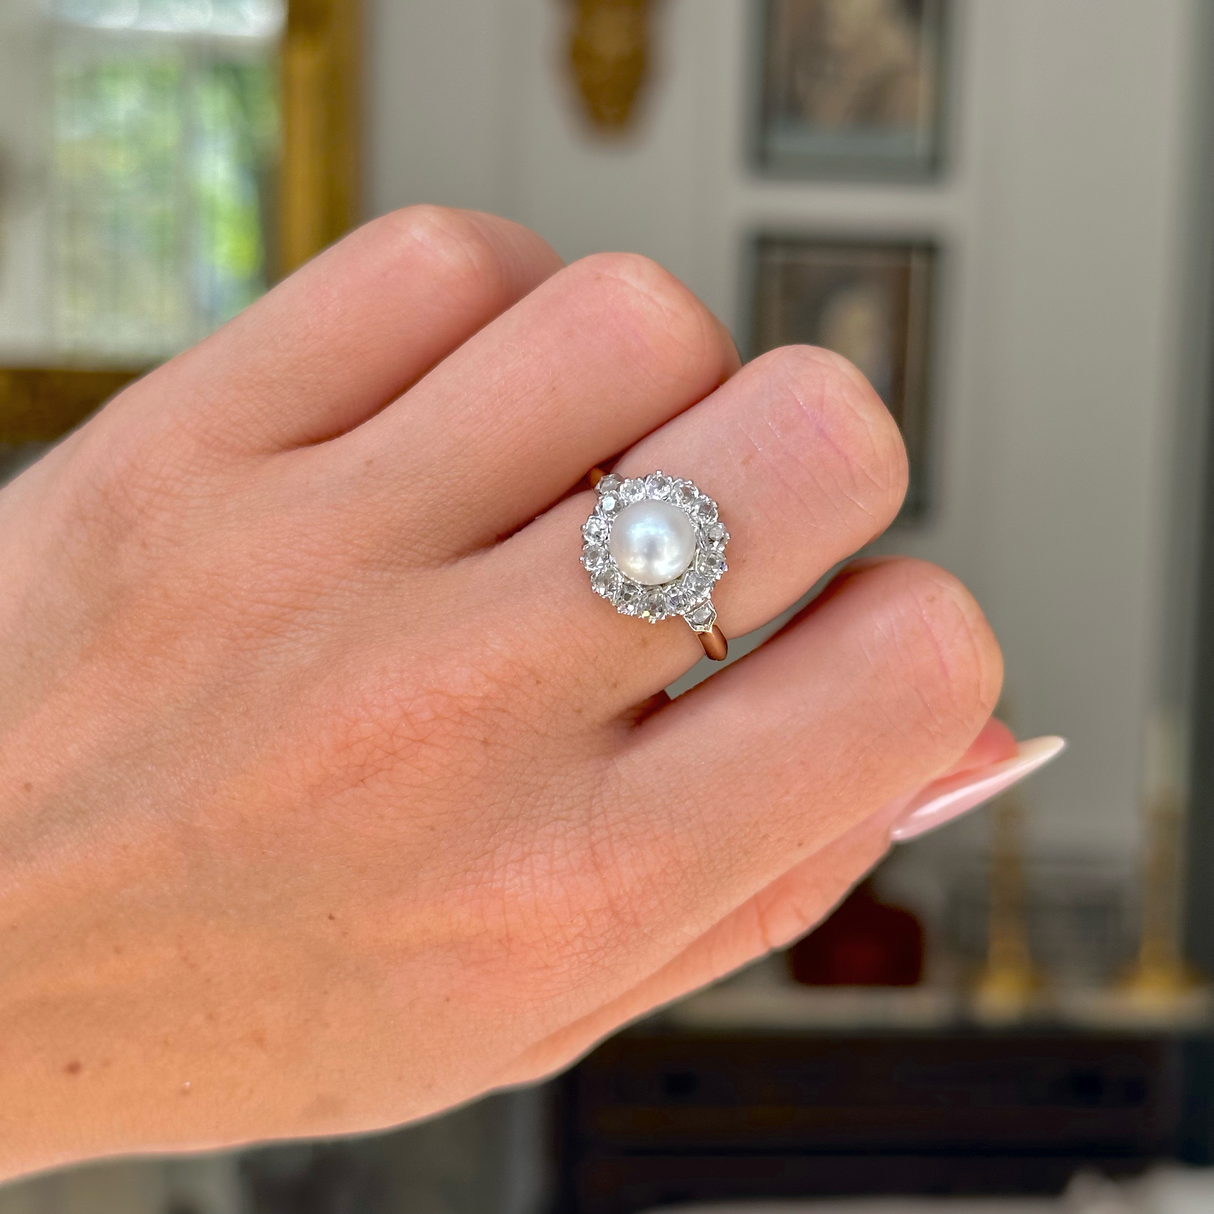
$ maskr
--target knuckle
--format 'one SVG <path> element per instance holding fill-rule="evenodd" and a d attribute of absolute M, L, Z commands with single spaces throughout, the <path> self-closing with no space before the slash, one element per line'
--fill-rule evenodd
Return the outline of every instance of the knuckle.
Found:
<path fill-rule="evenodd" d="M 390 259 L 413 262 L 419 254 L 434 262 L 444 275 L 458 283 L 481 289 L 503 287 L 512 276 L 507 257 L 484 223 L 472 213 L 458 209 L 426 204 L 405 208 L 380 218 L 369 225 L 371 238 L 383 244 L 385 253 Z"/>
<path fill-rule="evenodd" d="M 660 351 L 664 356 L 657 364 L 676 377 L 701 379 L 707 367 L 717 374 L 732 358 L 732 347 L 721 324 L 698 298 L 670 272 L 644 255 L 629 253 L 605 253 L 589 256 L 571 266 L 569 272 L 592 292 L 600 315 L 614 330 L 630 334 L 648 352 Z"/>
<path fill-rule="evenodd" d="M 683 284 L 661 265 L 645 255 L 628 252 L 604 252 L 590 255 L 575 263 L 575 268 L 593 278 L 614 280 L 634 290 L 638 295 L 669 303 L 674 296 L 684 297 L 694 301 L 694 297 Z"/>
<path fill-rule="evenodd" d="M 897 514 L 907 489 L 908 469 L 905 447 L 896 422 L 874 390 L 847 361 L 826 350 L 804 345 L 778 349 L 756 360 L 775 388 L 767 394 L 767 425 L 781 437 L 781 450 L 804 461 L 809 479 L 825 490 L 828 500 L 856 507 L 873 520 L 874 532 L 883 529 Z"/>

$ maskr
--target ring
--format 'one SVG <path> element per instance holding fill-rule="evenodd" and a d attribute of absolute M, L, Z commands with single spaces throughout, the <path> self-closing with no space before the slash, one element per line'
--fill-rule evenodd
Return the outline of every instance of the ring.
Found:
<path fill-rule="evenodd" d="M 718 626 L 710 592 L 727 568 L 725 549 L 730 536 L 719 518 L 718 505 L 691 482 L 656 471 L 646 476 L 625 479 L 594 467 L 587 477 L 597 493 L 596 507 L 583 527 L 582 561 L 595 592 L 613 604 L 619 613 L 655 623 L 670 616 L 680 615 L 698 637 L 708 658 L 718 662 L 726 659 L 729 643 Z"/>

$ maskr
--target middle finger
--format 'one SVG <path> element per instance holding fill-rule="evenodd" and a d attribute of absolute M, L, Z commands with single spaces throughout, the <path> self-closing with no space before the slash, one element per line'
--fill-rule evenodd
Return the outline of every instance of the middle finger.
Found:
<path fill-rule="evenodd" d="M 591 256 L 559 272 L 459 348 L 400 399 L 324 451 L 344 486 L 353 485 L 365 509 L 395 520 L 393 530 L 420 559 L 442 563 L 487 544 L 527 522 L 575 486 L 590 466 L 607 460 L 707 394 L 738 369 L 737 353 L 725 328 L 683 285 L 654 263 L 635 255 Z"/>

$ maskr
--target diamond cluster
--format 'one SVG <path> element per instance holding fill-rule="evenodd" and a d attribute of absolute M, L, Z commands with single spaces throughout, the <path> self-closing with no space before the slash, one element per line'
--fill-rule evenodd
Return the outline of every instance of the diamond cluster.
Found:
<path fill-rule="evenodd" d="M 730 536 L 719 519 L 717 504 L 690 481 L 668 476 L 659 471 L 642 478 L 623 479 L 610 473 L 598 482 L 596 507 L 583 528 L 582 563 L 589 573 L 593 590 L 613 604 L 620 613 L 654 622 L 675 615 L 682 615 L 696 632 L 710 632 L 717 618 L 710 596 L 713 588 L 726 569 L 725 548 Z M 646 499 L 666 501 L 680 508 L 692 522 L 696 535 L 696 555 L 690 567 L 678 579 L 661 586 L 644 586 L 621 573 L 607 546 L 614 518 L 627 506 Z"/>

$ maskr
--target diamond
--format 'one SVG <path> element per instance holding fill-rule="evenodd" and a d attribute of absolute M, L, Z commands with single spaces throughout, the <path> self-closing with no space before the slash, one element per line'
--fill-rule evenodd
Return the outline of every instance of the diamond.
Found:
<path fill-rule="evenodd" d="M 618 573 L 608 565 L 594 574 L 592 578 L 592 586 L 595 592 L 605 597 L 611 598 L 615 593 L 620 579 Z"/>
<path fill-rule="evenodd" d="M 727 569 L 727 564 L 723 555 L 702 551 L 697 554 L 695 565 L 697 573 L 711 577 L 715 580 L 721 576 Z"/>
<path fill-rule="evenodd" d="M 673 480 L 659 471 L 652 474 L 646 480 L 647 494 L 650 498 L 662 500 L 668 497 L 673 487 Z"/>
<path fill-rule="evenodd" d="M 711 591 L 715 580 L 712 576 L 703 574 L 697 571 L 689 571 L 683 578 L 683 587 L 689 603 L 696 603 Z"/>
<path fill-rule="evenodd" d="M 711 524 L 717 520 L 717 508 L 715 503 L 707 497 L 700 496 L 694 507 L 693 513 L 698 522 Z"/>
<path fill-rule="evenodd" d="M 596 514 L 588 520 L 583 529 L 583 534 L 585 541 L 593 543 L 605 543 L 610 533 L 610 523 L 604 518 Z"/>
<path fill-rule="evenodd" d="M 644 480 L 634 478 L 624 481 L 618 494 L 626 504 L 631 504 L 642 500 L 646 494 L 646 484 Z"/>
<path fill-rule="evenodd" d="M 652 590 L 640 599 L 638 615 L 654 623 L 670 614 L 666 595 L 660 590 Z"/>
<path fill-rule="evenodd" d="M 695 503 L 698 493 L 694 486 L 689 482 L 681 481 L 673 491 L 672 500 L 681 507 L 690 507 Z"/>
<path fill-rule="evenodd" d="M 592 571 L 599 569 L 607 562 L 609 555 L 607 548 L 592 544 L 585 546 L 582 556 L 582 562 L 585 568 Z"/>
<path fill-rule="evenodd" d="M 637 614 L 643 591 L 638 584 L 628 579 L 621 577 L 611 599 L 619 610 L 626 614 Z"/>
<path fill-rule="evenodd" d="M 723 525 L 718 521 L 708 524 L 704 529 L 704 536 L 713 544 L 722 546 L 728 541 L 729 537 L 727 532 Z"/>
<path fill-rule="evenodd" d="M 608 474 L 600 479 L 596 487 L 600 496 L 607 495 L 613 495 L 617 493 L 622 483 L 621 478 L 613 474 Z"/>
<path fill-rule="evenodd" d="M 690 626 L 697 632 L 710 632 L 715 624 L 717 616 L 715 609 L 709 600 L 685 614 L 685 618 Z"/>
<path fill-rule="evenodd" d="M 600 497 L 599 509 L 606 515 L 610 515 L 617 512 L 622 508 L 624 504 L 620 497 L 616 494 L 605 494 Z"/>

